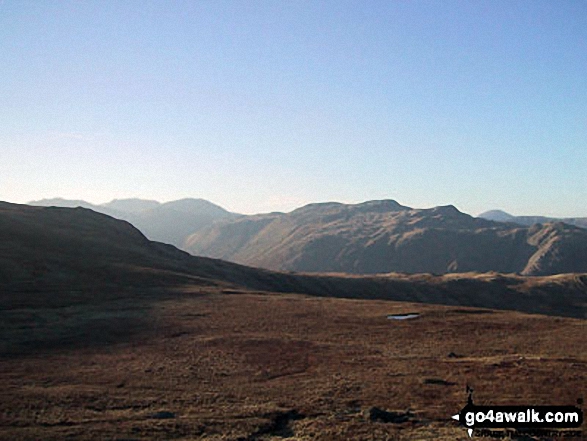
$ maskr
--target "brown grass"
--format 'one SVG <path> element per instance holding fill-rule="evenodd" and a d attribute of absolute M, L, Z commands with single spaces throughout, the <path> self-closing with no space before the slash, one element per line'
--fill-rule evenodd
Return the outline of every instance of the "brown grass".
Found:
<path fill-rule="evenodd" d="M 46 342 L 44 333 L 56 321 L 85 317 L 85 339 L 80 339 L 75 326 L 61 328 L 62 335 L 50 337 L 51 345 L 21 346 L 21 354 L 6 352 L 0 363 L 0 438 L 13 440 L 32 439 L 133 439 L 142 440 L 175 439 L 259 440 L 268 439 L 334 439 L 397 440 L 414 439 L 467 440 L 466 432 L 449 418 L 466 404 L 465 384 L 474 387 L 476 404 L 575 404 L 577 399 L 585 396 L 587 381 L 587 328 L 584 320 L 465 308 L 384 301 L 323 298 L 278 294 L 221 292 L 214 288 L 195 287 L 167 293 L 159 302 L 126 302 L 108 310 L 56 310 L 54 319 L 37 310 L 39 322 L 38 342 Z M 368 415 L 371 408 L 413 412 L 415 418 L 404 424 L 371 422 Z M 386 314 L 420 311 L 421 317 L 404 321 L 388 321 Z M 133 332 L 125 336 L 131 322 Z"/>

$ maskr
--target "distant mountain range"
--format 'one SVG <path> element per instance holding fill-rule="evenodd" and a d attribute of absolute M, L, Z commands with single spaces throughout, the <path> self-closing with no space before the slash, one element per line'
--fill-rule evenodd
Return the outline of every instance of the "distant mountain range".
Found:
<path fill-rule="evenodd" d="M 30 308 L 76 307 L 83 304 L 100 305 L 107 301 L 115 302 L 124 297 L 143 299 L 149 295 L 164 299 L 168 289 L 180 289 L 197 294 L 202 289 L 214 288 L 235 296 L 244 290 L 297 293 L 328 297 L 342 297 L 366 299 L 381 299 L 507 309 L 584 318 L 587 313 L 586 291 L 587 275 L 579 274 L 530 278 L 492 273 L 433 276 L 428 274 L 410 275 L 394 274 L 378 277 L 291 274 L 247 267 L 219 260 L 192 256 L 169 245 L 150 241 L 129 223 L 83 208 L 36 207 L 0 202 L 0 311 L 13 311 L 13 319 L 23 320 Z M 411 212 L 390 200 L 350 206 L 327 204 L 306 207 L 297 211 L 296 216 L 314 219 L 316 209 L 325 223 L 339 222 L 341 212 L 350 219 L 356 211 L 375 218 L 390 212 Z M 449 224 L 462 215 L 450 206 L 431 210 L 425 222 L 445 222 Z M 16 336 L 34 334 L 36 328 L 28 326 L 16 331 Z M 61 323 L 55 317 L 55 327 Z"/>
<path fill-rule="evenodd" d="M 165 203 L 135 199 L 115 200 L 107 204 L 93 205 L 83 201 L 53 200 L 31 201 L 32 205 L 69 207 L 80 206 L 129 221 L 150 239 L 172 244 L 194 255 L 205 256 L 272 270 L 311 272 L 342 272 L 356 274 L 369 274 L 394 272 L 438 274 L 475 271 L 480 272 L 494 271 L 527 275 L 546 275 L 587 271 L 587 230 L 563 222 L 547 222 L 529 225 L 513 222 L 506 212 L 488 212 L 481 216 L 494 217 L 499 221 L 469 216 L 451 205 L 426 209 L 415 209 L 401 205 L 393 200 L 371 201 L 359 204 L 323 203 L 306 205 L 291 212 L 253 215 L 238 215 L 202 199 L 186 199 Z"/>
<path fill-rule="evenodd" d="M 135 199 L 117 199 L 104 204 L 96 205 L 80 200 L 70 200 L 55 198 L 29 202 L 30 205 L 45 206 L 67 207 L 71 208 L 80 207 L 91 209 L 97 212 L 130 222 L 142 232 L 148 238 L 152 240 L 171 244 L 181 248 L 188 236 L 218 220 L 237 217 L 238 215 L 229 212 L 221 207 L 203 199 L 184 199 L 163 203 L 151 200 Z"/>
<path fill-rule="evenodd" d="M 502 210 L 490 210 L 479 215 L 478 217 L 489 220 L 501 222 L 509 222 L 529 226 L 539 223 L 541 224 L 555 222 L 563 222 L 567 224 L 574 225 L 583 228 L 587 228 L 587 217 L 571 218 L 556 218 L 541 216 L 514 216 Z"/>

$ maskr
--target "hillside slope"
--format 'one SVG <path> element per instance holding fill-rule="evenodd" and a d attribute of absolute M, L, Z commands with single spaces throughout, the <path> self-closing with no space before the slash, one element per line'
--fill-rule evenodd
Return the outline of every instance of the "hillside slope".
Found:
<path fill-rule="evenodd" d="M 573 274 L 549 277 L 525 277 L 492 273 L 433 276 L 429 274 L 361 277 L 341 275 L 314 275 L 283 273 L 247 267 L 218 260 L 192 256 L 172 246 L 150 241 L 130 224 L 83 208 L 50 208 L 0 203 L 0 306 L 5 310 L 22 308 L 28 305 L 69 305 L 73 303 L 101 301 L 108 298 L 118 298 L 122 292 L 133 292 L 141 298 L 155 288 L 169 289 L 214 286 L 237 292 L 241 290 L 300 293 L 318 296 L 392 300 L 517 310 L 526 312 L 583 317 L 587 316 L 587 275 Z"/>
<path fill-rule="evenodd" d="M 213 224 L 190 236 L 184 248 L 193 254 L 223 259 L 243 264 L 277 270 L 316 272 L 341 272 L 364 274 L 396 272 L 419 273 L 483 272 L 492 271 L 530 275 L 542 275 L 587 271 L 587 231 L 579 228 L 561 223 L 525 227 L 500 223 L 472 217 L 459 211 L 453 206 L 437 207 L 430 209 L 414 209 L 399 205 L 396 201 L 384 200 L 352 205 L 333 203 L 308 205 L 290 213 L 247 216 Z"/>

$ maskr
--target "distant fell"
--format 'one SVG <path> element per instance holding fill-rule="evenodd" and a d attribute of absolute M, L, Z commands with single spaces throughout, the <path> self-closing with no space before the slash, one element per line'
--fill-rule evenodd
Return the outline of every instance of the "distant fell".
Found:
<path fill-rule="evenodd" d="M 100 208 L 101 206 L 90 203 L 83 200 L 73 200 L 61 198 L 51 198 L 49 199 L 44 199 L 32 201 L 28 202 L 28 205 L 49 207 L 52 206 L 60 207 L 71 208 L 81 207 L 95 210 Z"/>
<path fill-rule="evenodd" d="M 234 218 L 238 215 L 229 212 L 221 207 L 203 199 L 183 199 L 160 204 L 152 209 L 136 213 L 129 213 L 125 218 L 143 232 L 149 239 L 171 244 L 180 248 L 184 247 L 188 236 L 217 221 L 223 219 Z"/>
<path fill-rule="evenodd" d="M 128 213 L 138 213 L 152 209 L 153 209 L 161 205 L 158 201 L 151 200 L 147 200 L 135 198 L 131 198 L 127 199 L 115 199 L 110 202 L 101 205 L 101 207 L 114 210 L 121 212 Z"/>
<path fill-rule="evenodd" d="M 481 218 L 494 221 L 503 222 L 509 222 L 514 220 L 516 217 L 502 210 L 491 210 L 483 213 L 477 217 Z"/>
<path fill-rule="evenodd" d="M 501 222 L 512 222 L 521 225 L 530 226 L 536 224 L 542 224 L 556 222 L 561 222 L 583 228 L 587 228 L 587 217 L 563 218 L 557 218 L 542 216 L 514 216 L 501 210 L 491 210 L 480 214 L 478 217 L 481 218 Z"/>
<path fill-rule="evenodd" d="M 214 223 L 190 236 L 184 248 L 193 254 L 224 259 L 243 264 L 276 270 L 312 272 L 339 272 L 366 274 L 395 272 L 418 273 L 447 273 L 477 271 L 481 272 L 492 271 L 530 275 L 544 275 L 587 270 L 587 231 L 561 223 L 529 227 L 501 223 L 474 217 L 461 212 L 452 205 L 423 209 L 416 209 L 403 206 L 394 201 L 386 200 L 352 204 L 331 203 L 311 204 L 287 213 L 246 216 Z"/>
<path fill-rule="evenodd" d="M 162 203 L 152 200 L 147 200 L 135 198 L 127 199 L 115 199 L 108 203 L 96 205 L 80 200 L 68 200 L 60 198 L 55 198 L 29 202 L 30 205 L 39 206 L 50 206 L 74 208 L 79 207 L 86 208 L 124 220 L 128 221 L 140 230 L 150 239 L 174 245 L 181 248 L 188 236 L 220 219 L 234 217 L 238 215 L 229 212 L 221 207 L 203 199 L 189 198 Z"/>

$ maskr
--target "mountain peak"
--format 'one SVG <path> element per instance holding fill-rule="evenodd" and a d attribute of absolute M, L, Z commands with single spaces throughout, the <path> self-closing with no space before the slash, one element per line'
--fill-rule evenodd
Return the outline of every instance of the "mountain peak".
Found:
<path fill-rule="evenodd" d="M 383 200 L 373 200 L 355 204 L 349 204 L 337 202 L 332 202 L 310 203 L 293 211 L 292 213 L 301 213 L 321 211 L 326 211 L 336 209 L 346 212 L 350 210 L 353 212 L 380 212 L 378 213 L 392 212 L 405 210 L 409 210 L 412 208 L 401 205 L 397 201 L 390 199 L 385 199 Z"/>
<path fill-rule="evenodd" d="M 410 207 L 404 206 L 400 204 L 396 201 L 392 199 L 385 199 L 383 200 L 373 200 L 364 202 L 356 205 L 357 207 L 362 208 L 367 208 L 371 211 L 386 212 L 399 211 L 412 209 Z"/>
<path fill-rule="evenodd" d="M 128 198 L 124 199 L 114 199 L 107 203 L 100 205 L 106 208 L 129 213 L 136 213 L 152 209 L 160 205 L 160 203 L 154 200 L 148 200 L 137 198 Z"/>
<path fill-rule="evenodd" d="M 200 213 L 203 211 L 215 212 L 228 213 L 225 209 L 207 200 L 199 198 L 185 198 L 177 200 L 164 203 L 160 205 L 162 207 L 188 213 L 196 211 Z"/>
<path fill-rule="evenodd" d="M 514 220 L 514 216 L 502 210 L 497 209 L 491 210 L 481 213 L 476 217 L 481 218 L 488 220 L 496 221 L 501 222 L 509 222 Z"/>
<path fill-rule="evenodd" d="M 439 214 L 447 216 L 462 215 L 460 214 L 464 214 L 453 205 L 449 204 L 449 205 L 442 206 L 438 206 L 431 209 L 431 213 Z"/>

